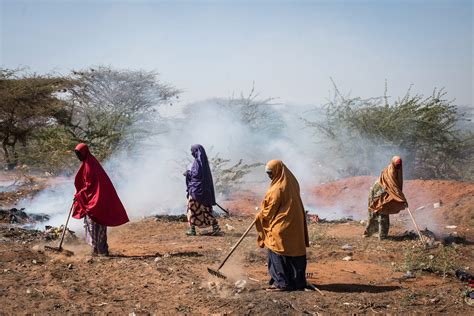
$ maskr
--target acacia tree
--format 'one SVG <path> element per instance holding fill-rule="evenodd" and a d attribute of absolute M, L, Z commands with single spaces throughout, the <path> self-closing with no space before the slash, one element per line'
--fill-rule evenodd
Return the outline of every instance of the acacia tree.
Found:
<path fill-rule="evenodd" d="M 178 98 L 180 90 L 159 81 L 157 73 L 152 71 L 115 70 L 110 67 L 100 66 L 100 67 L 77 71 L 73 71 L 70 79 L 75 83 L 62 98 L 68 103 L 66 109 L 57 118 L 75 140 L 88 143 L 94 150 L 100 160 L 109 156 L 117 145 L 126 146 L 133 144 L 136 139 L 152 133 L 149 123 L 158 117 L 157 108 L 164 104 L 171 103 L 173 98 Z"/>
<path fill-rule="evenodd" d="M 275 98 L 270 97 L 261 99 L 259 94 L 255 89 L 255 85 L 253 84 L 251 89 L 247 96 L 241 93 L 239 97 L 232 96 L 229 100 L 218 100 L 219 105 L 227 109 L 235 114 L 238 120 L 255 132 L 276 134 L 274 133 L 280 133 L 285 124 L 280 114 L 273 107 L 279 104 L 275 103 Z"/>
<path fill-rule="evenodd" d="M 434 90 L 432 95 L 425 97 L 420 94 L 411 95 L 410 88 L 405 96 L 390 104 L 388 96 L 365 99 L 359 98 L 345 98 L 335 86 L 335 98 L 326 105 L 326 117 L 322 123 L 310 124 L 317 127 L 330 141 L 336 153 L 346 157 L 357 157 L 356 163 L 347 165 L 344 171 L 347 175 L 367 174 L 373 167 L 373 162 L 377 152 L 397 152 L 402 154 L 405 158 L 408 173 L 411 177 L 422 178 L 440 178 L 469 179 L 465 171 L 474 152 L 472 133 L 462 131 L 457 128 L 459 120 L 463 120 L 463 115 L 451 101 L 446 99 L 446 92 L 442 90 Z"/>
<path fill-rule="evenodd" d="M 59 113 L 65 104 L 56 98 L 55 93 L 68 87 L 70 83 L 67 79 L 47 76 L 31 75 L 23 73 L 20 69 L 0 69 L 0 137 L 5 161 L 9 169 L 13 168 L 17 164 L 19 159 L 17 149 L 17 143 L 25 146 L 33 133 L 37 130 L 50 124 L 54 121 L 54 116 Z"/>

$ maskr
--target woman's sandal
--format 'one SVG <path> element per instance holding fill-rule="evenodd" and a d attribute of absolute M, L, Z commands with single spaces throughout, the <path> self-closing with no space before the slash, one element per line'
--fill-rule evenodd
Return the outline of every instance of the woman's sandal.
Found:
<path fill-rule="evenodd" d="M 273 286 L 271 286 L 265 289 L 268 292 L 281 292 L 286 290 Z"/>

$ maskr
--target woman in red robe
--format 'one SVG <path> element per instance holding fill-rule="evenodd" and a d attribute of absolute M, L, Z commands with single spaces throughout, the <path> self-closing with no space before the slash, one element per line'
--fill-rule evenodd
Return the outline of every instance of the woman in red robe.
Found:
<path fill-rule="evenodd" d="M 84 218 L 86 236 L 86 240 L 92 247 L 92 255 L 108 255 L 107 232 L 107 226 L 118 226 L 127 223 L 129 220 L 124 207 L 122 204 L 110 179 L 96 158 L 91 154 L 87 145 L 83 143 L 76 145 L 75 152 L 77 157 L 82 163 L 76 175 L 74 184 L 77 192 L 74 196 L 74 206 L 73 217 L 77 219 Z"/>

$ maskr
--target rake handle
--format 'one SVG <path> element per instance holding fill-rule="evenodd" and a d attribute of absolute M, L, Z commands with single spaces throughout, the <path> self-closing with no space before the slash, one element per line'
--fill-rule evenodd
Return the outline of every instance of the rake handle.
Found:
<path fill-rule="evenodd" d="M 412 214 L 412 213 L 408 207 L 406 208 L 413 222 L 420 239 L 423 244 L 424 242 L 423 236 L 422 236 L 418 226 Z"/>
<path fill-rule="evenodd" d="M 223 211 L 227 214 L 229 215 L 229 211 L 228 211 L 221 206 L 216 202 L 216 206 L 217 206 Z"/>
<path fill-rule="evenodd" d="M 73 209 L 74 203 L 75 202 L 73 202 L 70 208 L 69 214 L 68 215 L 67 220 L 64 227 L 61 238 L 58 249 L 61 250 L 62 248 L 62 246 L 65 235 L 67 228 L 68 223 Z"/>
<path fill-rule="evenodd" d="M 256 219 L 254 219 L 250 226 L 247 229 L 241 237 L 237 242 L 232 248 L 223 261 L 222 261 L 217 270 L 220 270 L 225 263 L 246 236 L 251 229 L 254 225 L 256 221 Z"/>

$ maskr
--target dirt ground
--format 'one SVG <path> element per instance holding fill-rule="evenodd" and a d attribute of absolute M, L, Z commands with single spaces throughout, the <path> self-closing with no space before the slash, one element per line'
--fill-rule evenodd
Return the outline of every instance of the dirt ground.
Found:
<path fill-rule="evenodd" d="M 393 217 L 389 240 L 380 241 L 376 238 L 361 238 L 365 225 L 358 220 L 339 223 L 313 223 L 309 225 L 311 245 L 308 249 L 308 280 L 322 291 L 272 292 L 265 291 L 268 279 L 265 250 L 257 248 L 255 231 L 251 232 L 221 271 L 228 276 L 227 280 L 218 279 L 207 272 L 207 267 L 216 268 L 252 220 L 249 214 L 258 202 L 258 197 L 243 193 L 225 202 L 234 215 L 219 219 L 224 235 L 186 237 L 187 223 L 177 221 L 167 221 L 153 217 L 133 221 L 120 227 L 109 229 L 110 257 L 90 257 L 90 247 L 81 239 L 66 242 L 65 248 L 75 253 L 72 257 L 44 250 L 45 243 L 42 232 L 21 229 L 7 224 L 0 224 L 0 314 L 90 313 L 137 314 L 143 313 L 196 314 L 301 314 L 354 313 L 369 314 L 442 313 L 470 315 L 474 309 L 466 303 L 463 296 L 466 286 L 453 275 L 454 268 L 460 268 L 472 273 L 474 258 L 474 239 L 472 226 L 459 220 L 455 235 L 463 237 L 459 243 L 446 246 L 439 245 L 432 249 L 423 249 L 418 240 L 404 237 L 404 233 L 410 223 L 406 216 Z M 426 207 L 425 212 L 437 212 L 442 224 L 437 232 L 442 237 L 454 233 L 453 228 L 445 228 L 453 219 L 450 207 L 466 198 L 466 185 L 448 183 L 442 191 L 452 199 L 444 198 L 443 207 L 436 209 Z M 371 179 L 350 179 L 336 185 L 332 182 L 314 190 L 320 206 L 332 200 L 334 191 L 345 192 L 340 200 L 354 201 L 344 187 L 350 181 L 355 186 L 361 185 L 358 181 L 370 183 Z M 432 187 L 430 194 L 437 195 L 435 185 L 423 182 L 419 186 Z M 405 278 L 408 267 L 423 267 L 412 270 L 414 277 Z M 460 214 L 470 219 L 472 215 L 472 206 Z M 425 203 L 412 197 L 412 205 Z M 5 196 L 17 196 L 14 191 Z M 347 203 L 343 208 L 348 212 L 349 208 Z M 458 197 L 453 197 L 455 192 L 460 192 Z"/>
<path fill-rule="evenodd" d="M 232 217 L 219 219 L 225 231 L 224 236 L 185 236 L 186 222 L 167 222 L 150 218 L 129 223 L 121 227 L 109 229 L 110 257 L 90 257 L 89 247 L 81 241 L 66 244 L 65 248 L 74 251 L 76 255 L 69 257 L 43 250 L 43 244 L 37 239 L 13 238 L 8 227 L 2 226 L 0 270 L 0 310 L 4 313 L 126 313 L 240 314 L 311 313 L 433 313 L 470 314 L 474 309 L 466 304 L 462 296 L 464 285 L 454 277 L 425 272 L 416 273 L 414 279 L 400 279 L 405 273 L 403 267 L 406 251 L 420 246 L 416 240 L 402 240 L 390 239 L 379 242 L 377 238 L 362 239 L 363 226 L 358 222 L 335 224 L 310 224 L 311 246 L 308 250 L 308 265 L 309 281 L 317 285 L 324 295 L 314 291 L 282 292 L 267 292 L 266 252 L 256 247 L 254 231 L 249 235 L 222 271 L 228 276 L 227 280 L 216 279 L 207 272 L 207 267 L 215 268 L 252 219 L 248 217 Z M 472 244 L 456 245 L 460 258 L 459 265 L 463 268 L 471 267 L 474 257 Z M 401 230 L 395 226 L 390 234 L 396 236 Z M 234 284 L 240 279 L 246 283 L 240 288 Z M 341 249 L 344 244 L 352 245 L 352 250 Z M 345 256 L 352 256 L 352 261 L 342 261 Z"/>

